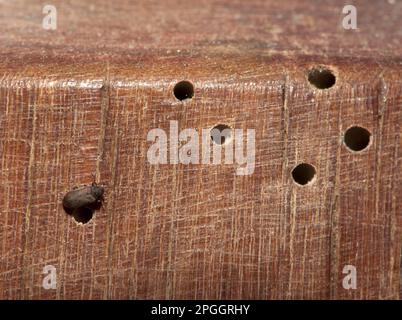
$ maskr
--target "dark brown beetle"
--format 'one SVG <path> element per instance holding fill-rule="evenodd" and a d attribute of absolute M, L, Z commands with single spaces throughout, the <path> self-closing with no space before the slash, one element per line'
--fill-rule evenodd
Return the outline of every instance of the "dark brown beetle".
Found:
<path fill-rule="evenodd" d="M 63 201 L 63 206 L 66 210 L 71 211 L 76 209 L 85 208 L 93 208 L 99 204 L 103 200 L 104 188 L 99 186 L 94 183 L 93 185 L 80 187 L 69 192 L 64 196 Z"/>

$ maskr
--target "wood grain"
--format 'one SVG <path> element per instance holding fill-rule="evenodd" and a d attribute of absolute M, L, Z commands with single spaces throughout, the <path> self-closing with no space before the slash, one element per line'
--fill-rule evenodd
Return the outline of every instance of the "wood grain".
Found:
<path fill-rule="evenodd" d="M 402 65 L 402 3 L 398 1 L 352 1 L 358 11 L 358 30 L 344 30 L 341 25 L 344 1 L 249 0 L 155 1 L 52 1 L 58 12 L 58 28 L 52 31 L 42 29 L 42 1 L 0 1 L 0 170 L 0 299 L 399 299 L 401 295 L 402 191 L 401 169 Z M 148 131 L 158 127 L 168 131 L 171 120 L 178 121 L 180 129 L 194 128 L 200 131 L 221 123 L 237 129 L 254 129 L 256 136 L 255 172 L 245 176 L 235 175 L 236 165 L 172 164 L 152 165 L 147 161 Z M 74 187 L 93 183 L 93 176 L 105 189 L 105 203 L 87 224 L 79 225 L 62 208 L 62 197 Z M 372 144 L 361 153 L 352 153 L 342 143 L 345 130 L 354 125 L 365 127 L 372 133 Z M 308 71 L 315 66 L 328 66 L 336 76 L 336 85 L 328 90 L 317 90 L 307 80 Z M 300 162 L 311 163 L 318 171 L 313 185 L 302 187 L 295 184 L 291 175 L 292 168 Z M 193 83 L 196 92 L 192 100 L 179 101 L 172 95 L 174 84 L 185 79 Z M 357 270 L 357 289 L 345 290 L 342 285 L 344 265 L 354 265 Z M 45 290 L 42 285 L 45 265 L 54 265 L 57 271 L 57 289 Z"/>

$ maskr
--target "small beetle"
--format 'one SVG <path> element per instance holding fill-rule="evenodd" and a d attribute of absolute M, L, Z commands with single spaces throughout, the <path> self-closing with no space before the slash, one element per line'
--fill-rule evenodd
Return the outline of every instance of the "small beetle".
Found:
<path fill-rule="evenodd" d="M 102 199 L 103 201 L 104 188 L 93 183 L 91 186 L 86 186 L 80 187 L 69 192 L 64 196 L 63 201 L 63 207 L 67 210 L 65 211 L 70 211 L 82 208 L 87 208 L 92 209 L 101 203 Z"/>

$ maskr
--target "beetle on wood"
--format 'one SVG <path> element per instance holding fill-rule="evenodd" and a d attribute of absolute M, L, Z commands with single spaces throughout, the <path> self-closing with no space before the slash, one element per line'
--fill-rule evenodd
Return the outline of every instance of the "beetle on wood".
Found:
<path fill-rule="evenodd" d="M 92 209 L 97 205 L 103 200 L 104 188 L 93 183 L 93 185 L 80 187 L 69 192 L 64 196 L 63 201 L 63 206 L 66 210 L 71 211 L 82 208 L 88 208 Z"/>

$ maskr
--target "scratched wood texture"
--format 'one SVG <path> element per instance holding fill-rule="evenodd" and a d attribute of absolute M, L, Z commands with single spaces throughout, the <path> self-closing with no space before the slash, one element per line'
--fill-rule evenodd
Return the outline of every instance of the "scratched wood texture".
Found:
<path fill-rule="evenodd" d="M 402 230 L 401 129 L 402 105 L 402 1 L 351 1 L 358 11 L 358 30 L 344 30 L 341 25 L 343 1 L 273 0 L 223 1 L 168 1 L 51 0 L 58 13 L 57 30 L 43 30 L 42 0 L 0 1 L 0 219 L 0 299 L 389 299 L 399 299 L 402 295 L 400 278 Z M 239 129 L 254 129 L 256 134 L 255 172 L 245 176 L 235 175 L 236 165 L 167 164 L 155 166 L 147 162 L 147 133 L 154 128 L 169 130 L 170 120 L 177 120 L 180 128 L 205 129 L 220 123 Z M 94 177 L 105 189 L 105 202 L 88 223 L 80 225 L 62 209 L 62 196 L 74 187 L 92 183 Z M 343 132 L 352 125 L 364 126 L 373 134 L 369 149 L 353 154 L 342 143 Z M 307 82 L 307 70 L 318 65 L 329 66 L 336 75 L 336 85 L 329 90 L 318 90 Z M 290 171 L 299 162 L 309 162 L 317 168 L 317 179 L 311 186 L 299 187 L 292 180 Z M 177 101 L 172 93 L 175 83 L 185 79 L 194 83 L 195 95 L 192 100 Z M 357 289 L 345 290 L 342 286 L 344 265 L 354 265 L 357 269 Z M 57 289 L 45 290 L 42 285 L 45 265 L 53 265 L 57 271 Z"/>

